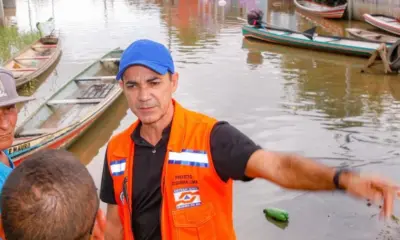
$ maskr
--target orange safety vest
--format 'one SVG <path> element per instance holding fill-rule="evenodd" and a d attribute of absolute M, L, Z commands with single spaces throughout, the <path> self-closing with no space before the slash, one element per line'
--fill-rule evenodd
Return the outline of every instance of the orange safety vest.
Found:
<path fill-rule="evenodd" d="M 161 222 L 161 232 L 163 240 L 215 240 L 219 239 L 230 240 L 236 239 L 233 223 L 232 212 L 232 180 L 225 182 L 220 179 L 214 167 L 210 149 L 210 134 L 216 120 L 204 115 L 183 108 L 180 104 L 173 100 L 174 108 L 174 115 L 162 173 L 161 188 L 162 193 Z M 113 179 L 115 198 L 118 205 L 120 219 L 124 229 L 124 240 L 134 240 L 131 221 L 132 211 L 132 195 L 134 159 L 134 144 L 131 138 L 132 133 L 138 125 L 138 120 L 125 130 L 117 135 L 112 137 L 109 143 L 107 152 L 108 166 Z"/>

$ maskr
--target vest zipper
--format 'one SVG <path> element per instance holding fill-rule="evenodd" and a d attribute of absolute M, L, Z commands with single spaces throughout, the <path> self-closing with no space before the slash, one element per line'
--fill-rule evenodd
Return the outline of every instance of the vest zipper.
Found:
<path fill-rule="evenodd" d="M 125 177 L 123 183 L 123 190 L 124 198 L 125 198 L 128 205 L 129 212 L 132 213 L 131 211 L 131 207 L 128 194 L 127 188 L 127 184 L 128 180 L 127 177 Z"/>
<path fill-rule="evenodd" d="M 165 193 L 164 195 L 165 189 L 165 177 L 166 173 L 168 170 L 168 164 L 169 152 L 167 148 L 166 156 L 166 160 L 165 158 L 164 163 L 162 169 L 162 173 L 161 190 L 162 200 L 160 210 L 160 222 L 161 236 L 162 240 L 164 237 L 168 238 L 169 236 L 163 236 L 164 229 L 163 228 L 163 220 L 166 221 L 162 216 L 163 216 L 163 210 L 165 199 L 164 201 Z"/>
<path fill-rule="evenodd" d="M 123 183 L 123 190 L 124 198 L 126 199 L 126 203 L 128 204 L 129 215 L 131 230 L 131 234 L 133 235 L 132 217 L 132 205 L 130 201 L 129 200 L 128 192 L 127 189 L 127 185 L 128 181 L 127 177 L 125 177 Z"/>
<path fill-rule="evenodd" d="M 164 203 L 163 205 L 164 199 L 163 201 L 164 195 L 164 190 L 165 180 L 165 176 L 162 176 L 162 180 L 161 189 L 162 200 L 160 210 L 160 226 L 161 234 L 161 238 L 163 238 L 163 224 L 162 219 L 163 221 L 162 217 L 163 207 Z"/>

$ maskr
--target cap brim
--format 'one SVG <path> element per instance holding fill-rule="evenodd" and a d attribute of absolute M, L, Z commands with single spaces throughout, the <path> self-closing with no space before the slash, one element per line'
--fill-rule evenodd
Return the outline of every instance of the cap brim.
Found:
<path fill-rule="evenodd" d="M 8 106 L 11 105 L 24 102 L 30 101 L 35 99 L 35 97 L 28 97 L 20 96 L 18 97 L 17 97 L 13 99 L 6 101 L 0 102 L 0 107 Z"/>
<path fill-rule="evenodd" d="M 168 68 L 155 63 L 150 61 L 135 61 L 130 63 L 125 66 L 120 70 L 119 71 L 116 77 L 116 80 L 120 80 L 122 77 L 127 68 L 128 68 L 134 65 L 141 65 L 148 68 L 161 75 L 163 75 L 167 73 L 168 72 Z"/>

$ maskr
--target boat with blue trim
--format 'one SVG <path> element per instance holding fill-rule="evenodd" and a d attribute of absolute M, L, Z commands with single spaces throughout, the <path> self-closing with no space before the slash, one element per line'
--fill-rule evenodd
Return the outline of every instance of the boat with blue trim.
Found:
<path fill-rule="evenodd" d="M 51 148 L 66 148 L 79 138 L 111 105 L 121 95 L 122 91 L 115 79 L 119 64 L 119 60 L 123 50 L 118 48 L 109 52 L 99 59 L 95 61 L 77 75 L 68 81 L 31 114 L 25 119 L 19 118 L 17 125 L 15 132 L 15 139 L 12 146 L 7 149 L 12 161 L 17 165 L 28 156 L 42 149 Z"/>
<path fill-rule="evenodd" d="M 242 28 L 242 33 L 244 37 L 258 39 L 270 43 L 285 45 L 293 47 L 303 48 L 329 52 L 362 57 L 370 57 L 380 46 L 381 42 L 377 41 L 370 41 L 359 39 L 361 40 L 356 39 L 334 36 L 327 36 L 317 35 L 315 32 L 315 28 L 313 28 L 304 32 L 300 32 L 284 29 L 272 27 L 263 24 L 259 27 L 253 25 L 245 24 Z M 386 43 L 388 49 L 392 44 Z"/>

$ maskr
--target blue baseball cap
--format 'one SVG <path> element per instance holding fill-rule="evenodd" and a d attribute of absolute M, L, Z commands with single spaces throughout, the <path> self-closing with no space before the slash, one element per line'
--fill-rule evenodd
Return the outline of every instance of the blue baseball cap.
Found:
<path fill-rule="evenodd" d="M 162 76 L 168 72 L 173 73 L 175 72 L 173 60 L 169 50 L 163 45 L 157 42 L 151 40 L 145 39 L 141 39 L 132 43 L 129 47 L 124 50 L 120 59 L 119 70 L 116 77 L 117 81 L 121 79 L 126 69 L 131 66 L 136 65 L 142 65 L 156 72 Z"/>

